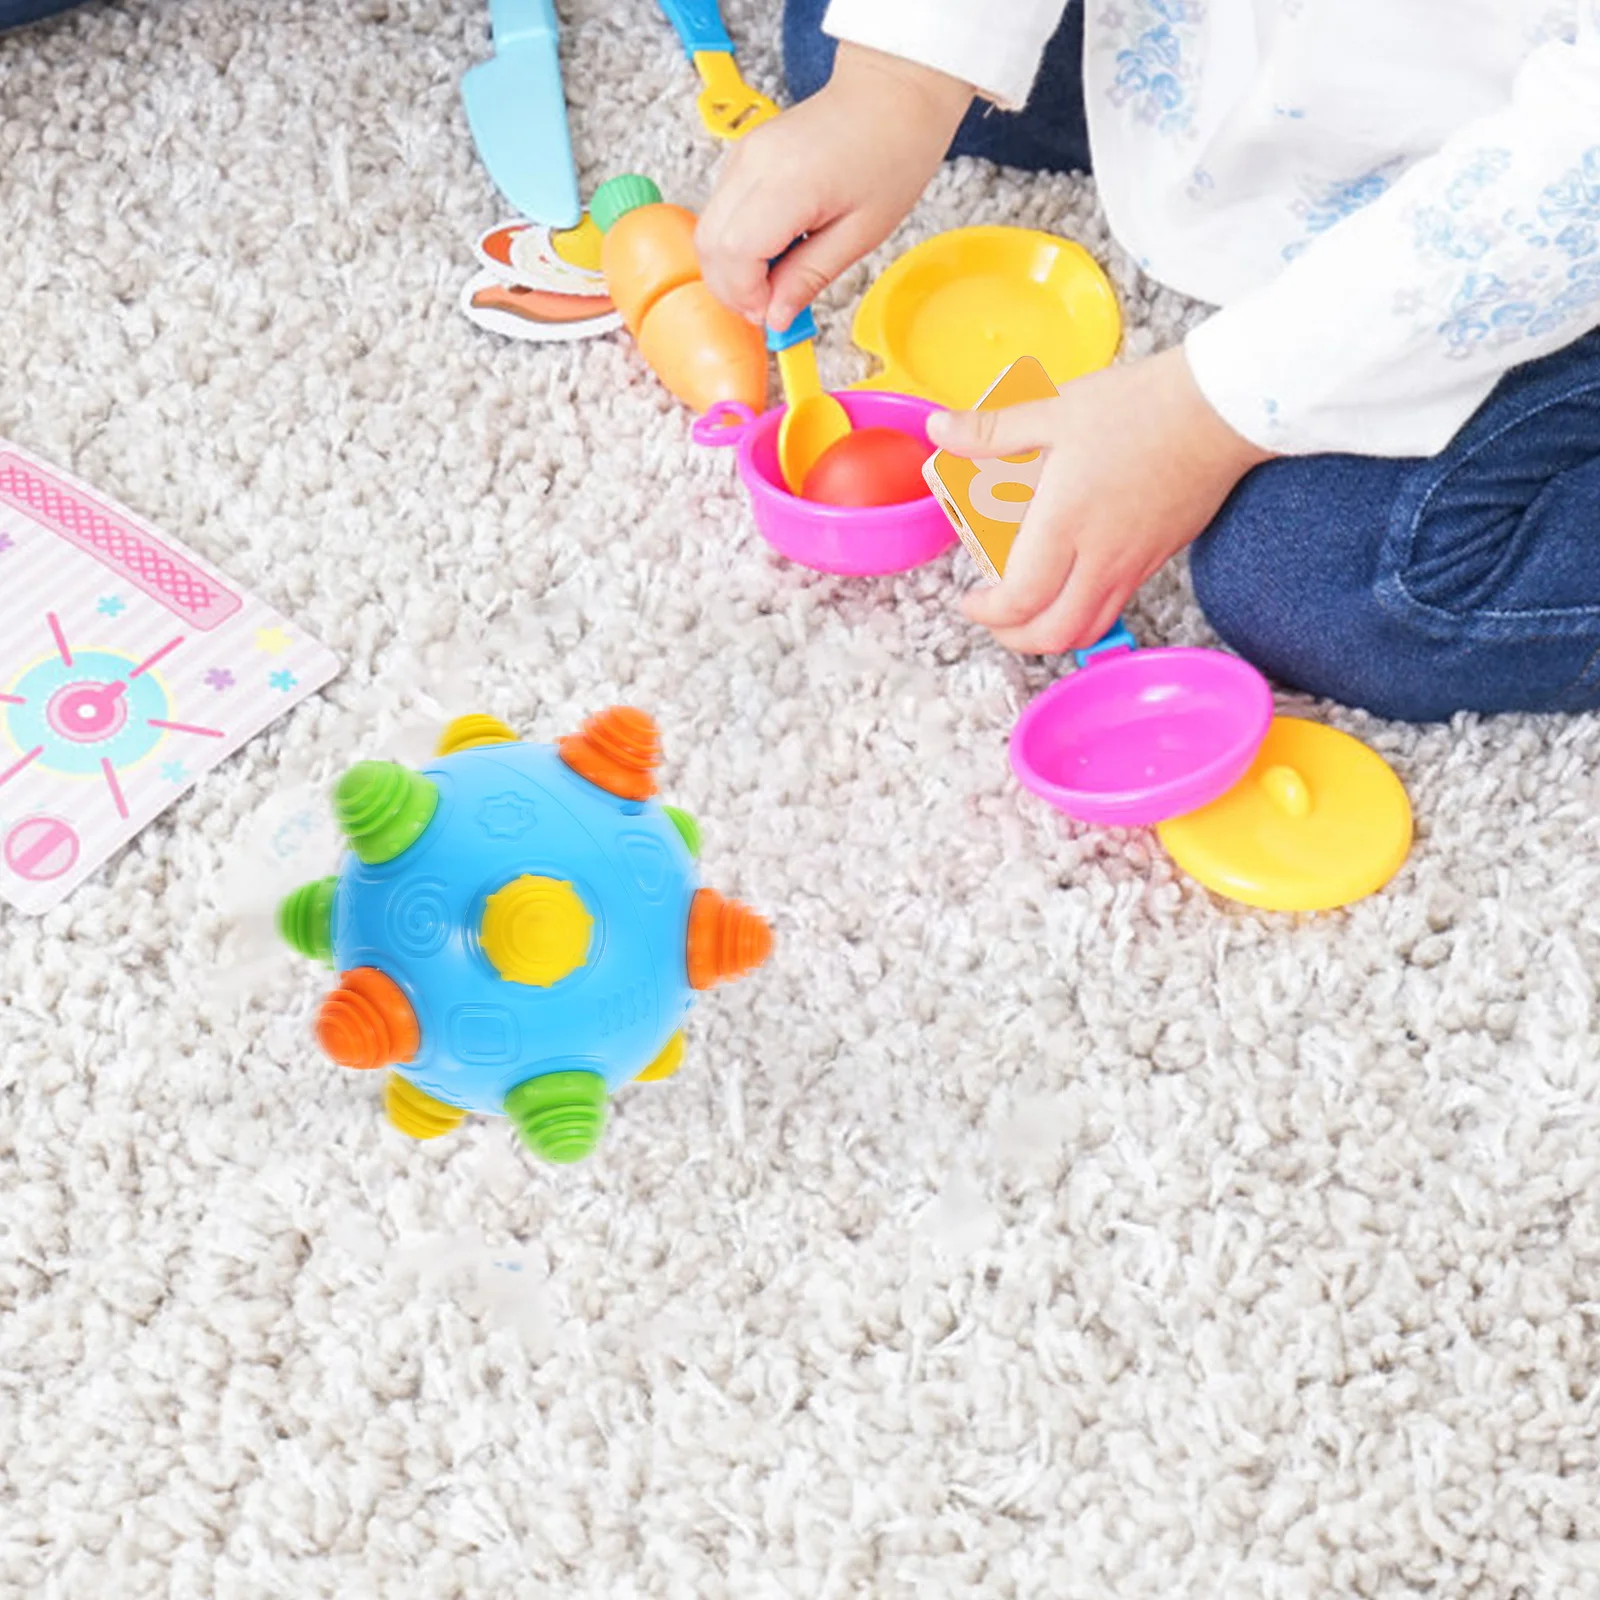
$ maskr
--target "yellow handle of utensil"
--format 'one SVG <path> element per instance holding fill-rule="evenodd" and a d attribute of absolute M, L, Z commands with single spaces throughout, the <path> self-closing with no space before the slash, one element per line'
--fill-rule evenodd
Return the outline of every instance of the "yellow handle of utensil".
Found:
<path fill-rule="evenodd" d="M 696 51 L 692 59 L 704 86 L 698 104 L 702 120 L 708 131 L 719 138 L 736 139 L 778 114 L 778 107 L 771 99 L 755 89 L 744 80 L 731 53 L 720 51 Z"/>
<path fill-rule="evenodd" d="M 814 346 L 811 340 L 805 339 L 779 351 L 776 357 L 786 402 L 791 407 L 822 393 L 823 389 Z"/>

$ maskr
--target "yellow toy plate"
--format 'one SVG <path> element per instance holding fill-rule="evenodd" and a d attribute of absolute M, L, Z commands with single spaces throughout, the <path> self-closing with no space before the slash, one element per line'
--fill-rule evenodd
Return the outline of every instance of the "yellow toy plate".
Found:
<path fill-rule="evenodd" d="M 1245 904 L 1273 910 L 1317 911 L 1347 905 L 1384 887 L 1404 863 L 1412 841 L 1412 811 L 1404 789 L 1394 771 L 1372 749 L 1339 730 L 1297 719 L 1276 717 L 1251 767 L 1235 787 L 1201 810 L 1163 822 L 1157 830 L 1163 845 L 1182 868 L 1215 892 Z"/>
<path fill-rule="evenodd" d="M 856 344 L 883 363 L 883 369 L 856 387 L 911 393 L 950 409 L 974 406 L 1000 371 L 1025 355 L 1035 356 L 1057 386 L 1111 363 L 1120 342 L 1122 322 L 1114 292 L 1102 269 L 1081 246 L 1058 236 L 1016 227 L 984 226 L 952 230 L 921 243 L 894 262 L 869 289 L 858 310 L 852 331 Z"/>

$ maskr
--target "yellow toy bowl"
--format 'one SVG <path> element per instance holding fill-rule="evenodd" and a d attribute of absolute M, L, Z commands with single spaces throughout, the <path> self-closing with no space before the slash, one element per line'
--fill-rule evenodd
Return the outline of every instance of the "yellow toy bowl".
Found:
<path fill-rule="evenodd" d="M 1102 269 L 1079 244 L 1045 232 L 1005 226 L 979 226 L 948 231 L 922 243 L 894 262 L 870 288 L 859 307 L 852 331 L 856 344 L 883 363 L 882 369 L 856 387 L 910 393 L 952 410 L 975 405 L 999 372 L 1024 355 L 1036 356 L 1057 386 L 1111 363 L 1119 345 L 1123 326 L 1115 295 Z"/>

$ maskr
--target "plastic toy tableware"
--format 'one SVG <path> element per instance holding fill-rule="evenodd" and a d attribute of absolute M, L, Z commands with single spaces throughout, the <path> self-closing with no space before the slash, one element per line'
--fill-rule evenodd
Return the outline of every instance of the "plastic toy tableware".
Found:
<path fill-rule="evenodd" d="M 1404 864 L 1414 836 L 1411 807 L 1400 779 L 1375 751 L 1340 730 L 1298 719 L 1276 718 L 1243 779 L 1206 808 L 1160 823 L 1158 837 L 1180 867 L 1220 894 L 1246 904 L 1274 910 L 1319 911 L 1348 904 L 1380 890 Z"/>
<path fill-rule="evenodd" d="M 467 70 L 460 89 L 473 139 L 490 177 L 511 205 L 527 219 L 559 228 L 572 228 L 580 222 L 581 210 L 559 60 L 558 25 L 553 0 L 489 0 L 494 57 Z"/>
<path fill-rule="evenodd" d="M 864 508 L 840 507 L 798 499 L 786 490 L 777 462 L 776 435 L 781 422 L 781 408 L 757 416 L 749 406 L 724 403 L 697 420 L 692 434 L 698 443 L 715 447 L 737 447 L 737 470 L 750 495 L 758 530 L 775 549 L 791 560 L 818 571 L 857 576 L 880 575 L 909 570 L 939 557 L 958 539 L 939 503 L 930 494 L 906 503 Z M 895 394 L 848 392 L 839 397 L 854 428 L 891 427 L 910 435 L 924 451 L 931 451 L 925 424 L 935 407 L 923 399 Z"/>
<path fill-rule="evenodd" d="M 486 714 L 459 718 L 446 729 L 435 760 L 421 774 L 389 762 L 358 762 L 336 785 L 335 810 L 350 849 L 338 875 L 302 886 L 279 907 L 279 930 L 295 951 L 333 966 L 340 976 L 320 1009 L 316 1032 L 324 1051 L 345 1068 L 386 1070 L 385 1105 L 393 1125 L 416 1139 L 431 1139 L 458 1127 L 469 1111 L 508 1116 L 534 1153 L 561 1164 L 587 1155 L 603 1130 L 608 1095 L 627 1082 L 670 1077 L 684 1058 L 683 1024 L 701 992 L 763 964 L 773 946 L 770 930 L 753 911 L 698 885 L 699 830 L 693 819 L 653 800 L 661 747 L 655 723 L 641 711 L 614 706 L 556 745 L 532 745 Z"/>
<path fill-rule="evenodd" d="M 662 7 L 704 85 L 696 104 L 704 125 L 715 137 L 733 141 L 779 113 L 774 102 L 744 81 L 735 61 L 732 41 L 725 28 L 716 0 L 662 0 Z"/>
<path fill-rule="evenodd" d="M 766 330 L 766 347 L 776 356 L 786 402 L 777 437 L 778 460 L 783 481 L 792 494 L 801 494 L 808 473 L 826 451 L 851 431 L 850 420 L 841 403 L 822 387 L 813 343 L 818 334 L 813 314 L 808 307 L 799 313 L 786 331 Z"/>
<path fill-rule="evenodd" d="M 1014 729 L 1010 750 L 1013 769 L 1024 786 L 1076 819 L 1096 824 L 1144 826 L 1198 809 L 1231 789 L 1250 765 L 1271 723 L 1274 703 L 1266 680 L 1249 663 L 1219 651 L 1183 648 L 1132 649 L 1132 638 L 1121 629 L 1084 656 L 1081 669 L 1057 682 L 1028 706 Z"/>
<path fill-rule="evenodd" d="M 1377 753 L 1337 730 L 1291 718 L 1274 718 L 1271 690 L 1256 668 L 1222 651 L 1174 648 L 1138 651 L 1120 623 L 1098 645 L 1077 655 L 1081 668 L 1035 700 L 1020 717 L 1010 745 L 1013 768 L 1024 785 L 1076 819 L 1098 824 L 1156 825 L 1159 838 L 1180 867 L 1215 893 L 1265 909 L 1311 911 L 1346 905 L 1386 885 L 1406 859 L 1412 839 L 1411 807 L 1398 778 Z"/>
<path fill-rule="evenodd" d="M 1039 231 L 1000 226 L 955 229 L 921 243 L 894 262 L 871 286 L 858 309 L 853 329 L 855 343 L 882 362 L 882 369 L 857 387 L 915 394 L 946 408 L 964 409 L 974 404 L 1001 370 L 1024 355 L 1037 357 L 1057 386 L 1110 363 L 1122 336 L 1120 310 L 1105 273 L 1080 245 Z"/>

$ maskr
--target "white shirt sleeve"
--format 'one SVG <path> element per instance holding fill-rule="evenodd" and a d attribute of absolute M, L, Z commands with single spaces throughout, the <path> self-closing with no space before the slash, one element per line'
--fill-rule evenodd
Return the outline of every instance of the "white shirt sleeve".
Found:
<path fill-rule="evenodd" d="M 1018 110 L 1027 102 L 1045 47 L 1060 23 L 1067 0 L 831 0 L 823 22 L 824 32 L 837 39 L 865 46 L 938 70 L 966 83 L 1003 110 Z"/>
<path fill-rule="evenodd" d="M 1437 454 L 1482 402 L 1505 371 L 1567 345 L 1600 323 L 1600 8 L 1584 7 L 1575 41 L 1546 43 L 1528 55 L 1503 110 L 1463 127 L 1436 154 L 1416 164 L 1392 188 L 1313 239 L 1274 281 L 1228 305 L 1189 334 L 1185 347 L 1198 384 L 1217 411 L 1244 437 L 1278 453 L 1348 452 L 1391 457 Z"/>

